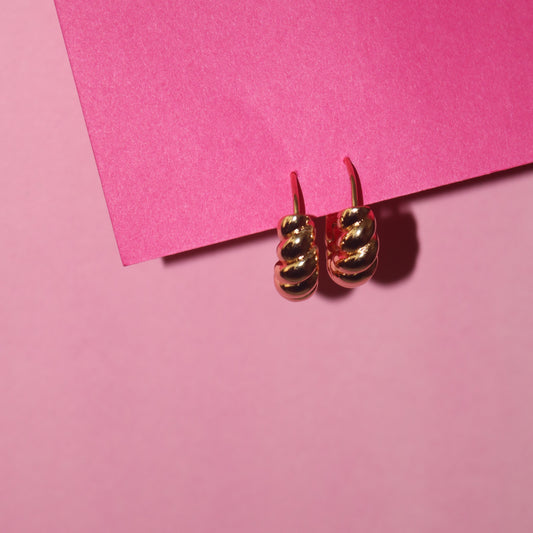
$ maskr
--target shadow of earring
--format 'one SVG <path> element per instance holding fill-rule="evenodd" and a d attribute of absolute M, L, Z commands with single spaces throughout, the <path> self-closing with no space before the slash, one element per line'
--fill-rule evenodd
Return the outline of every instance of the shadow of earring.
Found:
<path fill-rule="evenodd" d="M 379 224 L 380 250 L 379 255 L 379 265 L 372 279 L 381 284 L 392 284 L 397 283 L 407 278 L 414 272 L 420 248 L 417 232 L 417 224 L 414 215 L 409 211 L 407 203 L 403 200 L 396 199 L 376 204 L 374 208 Z"/>

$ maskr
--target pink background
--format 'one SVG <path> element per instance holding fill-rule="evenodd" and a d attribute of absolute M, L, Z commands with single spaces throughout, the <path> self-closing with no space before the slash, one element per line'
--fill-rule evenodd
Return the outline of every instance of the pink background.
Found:
<path fill-rule="evenodd" d="M 530 0 L 497 1 L 475 0 L 444 0 L 426 2 L 367 0 L 188 0 L 55 0 L 82 106 L 122 260 L 130 264 L 274 228 L 286 209 L 292 208 L 289 190 L 289 172 L 298 171 L 309 213 L 319 216 L 345 209 L 350 193 L 343 157 L 351 156 L 361 177 L 366 202 L 372 203 L 533 162 L 533 11 Z"/>
<path fill-rule="evenodd" d="M 532 232 L 533 169 L 528 167 L 380 206 L 382 262 L 375 281 L 354 292 L 337 292 L 323 279 L 320 291 L 308 303 L 292 304 L 280 299 L 271 284 L 276 238 L 273 232 L 166 260 L 123 268 L 119 259 L 82 115 L 52 2 L 21 1 L 5 4 L 0 24 L 2 82 L 0 86 L 2 206 L 0 213 L 2 301 L 0 312 L 0 529 L 1 533 L 188 532 L 385 532 L 528 533 L 533 530 L 533 403 Z"/>

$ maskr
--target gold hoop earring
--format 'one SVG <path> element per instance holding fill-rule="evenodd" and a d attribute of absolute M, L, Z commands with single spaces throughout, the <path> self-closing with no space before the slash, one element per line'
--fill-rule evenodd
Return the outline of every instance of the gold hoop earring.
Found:
<path fill-rule="evenodd" d="M 293 199 L 294 213 L 283 217 L 279 222 L 277 230 L 280 242 L 277 248 L 278 261 L 275 266 L 274 273 L 274 280 L 276 288 L 283 297 L 292 301 L 299 301 L 310 297 L 316 290 L 318 283 L 318 249 L 315 242 L 316 236 L 315 224 L 310 216 L 306 215 L 296 173 L 291 172 L 291 184 Z"/>
<path fill-rule="evenodd" d="M 352 207 L 326 217 L 327 270 L 332 280 L 339 285 L 348 288 L 354 288 L 367 282 L 373 275 L 377 268 L 378 260 L 379 242 L 376 232 L 376 220 L 373 212 L 370 207 L 359 205 L 358 178 L 355 168 L 349 158 L 344 159 L 350 176 L 352 192 Z"/>

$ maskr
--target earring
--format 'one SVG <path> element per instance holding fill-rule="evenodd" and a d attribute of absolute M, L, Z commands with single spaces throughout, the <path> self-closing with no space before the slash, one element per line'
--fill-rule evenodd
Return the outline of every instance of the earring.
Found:
<path fill-rule="evenodd" d="M 350 176 L 352 192 L 352 206 L 338 213 L 326 217 L 327 270 L 332 280 L 342 287 L 352 288 L 363 284 L 371 278 L 376 271 L 378 260 L 379 241 L 376 232 L 376 219 L 370 207 L 359 205 L 358 178 L 355 168 L 349 158 L 344 159 Z"/>
<path fill-rule="evenodd" d="M 296 173 L 291 172 L 291 185 L 293 197 L 294 214 L 285 216 L 279 221 L 277 230 L 280 242 L 277 248 L 278 261 L 275 266 L 274 273 L 274 282 L 279 293 L 288 300 L 295 301 L 306 299 L 314 293 L 318 284 L 318 249 L 315 243 L 316 233 L 314 223 L 310 217 L 306 215 Z"/>

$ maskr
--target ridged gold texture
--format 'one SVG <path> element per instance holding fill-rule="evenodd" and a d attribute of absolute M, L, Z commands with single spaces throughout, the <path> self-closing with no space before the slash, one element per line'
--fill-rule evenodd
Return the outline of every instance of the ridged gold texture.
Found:
<path fill-rule="evenodd" d="M 326 234 L 327 256 L 326 262 L 329 275 L 337 284 L 347 288 L 352 288 L 362 285 L 372 277 L 377 267 L 379 242 L 376 232 L 376 224 L 375 217 L 371 209 L 366 206 L 350 207 L 338 213 L 326 216 Z"/>
<path fill-rule="evenodd" d="M 315 242 L 316 234 L 315 226 L 310 216 L 299 214 L 294 214 L 283 217 L 278 224 L 278 234 L 280 242 L 277 248 L 278 261 L 275 266 L 274 273 L 274 279 L 276 288 L 281 295 L 289 300 L 296 301 L 306 299 L 314 293 L 318 284 L 318 250 Z"/>

